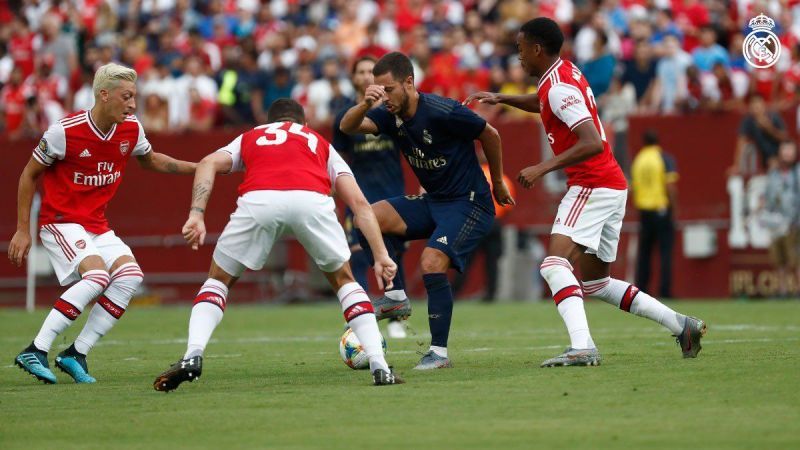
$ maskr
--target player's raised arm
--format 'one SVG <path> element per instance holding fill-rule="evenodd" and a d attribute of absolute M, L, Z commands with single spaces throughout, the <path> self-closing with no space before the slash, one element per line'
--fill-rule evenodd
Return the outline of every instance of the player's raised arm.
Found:
<path fill-rule="evenodd" d="M 217 151 L 203 158 L 197 165 L 193 184 L 191 205 L 188 218 L 182 229 L 182 234 L 193 250 L 197 250 L 204 242 L 206 231 L 204 220 L 204 215 L 213 187 L 216 173 L 229 173 L 234 165 L 231 155 L 224 151 Z"/>
<path fill-rule="evenodd" d="M 529 112 L 536 113 L 540 113 L 540 107 L 538 94 L 509 95 L 505 94 L 485 92 L 478 92 L 472 94 L 466 98 L 462 104 L 467 105 L 474 101 L 490 105 L 503 104 L 510 106 Z"/>
<path fill-rule="evenodd" d="M 368 112 L 376 102 L 380 102 L 385 94 L 382 86 L 376 85 L 371 85 L 366 88 L 363 100 L 359 103 L 347 110 L 342 119 L 339 127 L 341 131 L 349 135 L 360 134 L 375 134 L 379 132 L 377 125 L 370 119 L 366 116 Z"/>
<path fill-rule="evenodd" d="M 16 231 L 9 245 L 8 252 L 8 256 L 10 261 L 17 266 L 21 266 L 28 253 L 31 246 L 30 221 L 31 206 L 36 187 L 37 180 L 43 174 L 47 167 L 32 157 L 26 165 L 19 179 L 18 187 L 17 206 L 17 226 Z"/>
<path fill-rule="evenodd" d="M 195 173 L 197 163 L 179 160 L 162 153 L 158 153 L 151 150 L 145 154 L 137 156 L 137 160 L 142 168 L 162 173 L 181 174 L 190 174 Z"/>
<path fill-rule="evenodd" d="M 487 123 L 484 129 L 478 137 L 479 142 L 480 141 L 490 169 L 493 194 L 499 205 L 515 205 L 515 202 L 510 192 L 503 179 L 502 150 L 501 138 L 498 132 L 494 127 Z"/>

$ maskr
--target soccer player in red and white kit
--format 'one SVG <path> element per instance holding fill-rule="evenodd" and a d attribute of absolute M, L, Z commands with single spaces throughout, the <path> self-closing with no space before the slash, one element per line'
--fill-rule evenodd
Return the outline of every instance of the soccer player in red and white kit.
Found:
<path fill-rule="evenodd" d="M 189 217 L 182 230 L 185 239 L 195 249 L 204 242 L 205 233 L 204 214 L 213 186 L 215 174 L 244 171 L 244 179 L 238 190 L 237 208 L 219 238 L 214 251 L 208 278 L 196 296 L 189 323 L 188 346 L 183 358 L 156 378 L 154 388 L 159 391 L 175 390 L 183 381 L 192 381 L 201 375 L 204 350 L 213 332 L 222 319 L 229 290 L 246 268 L 257 271 L 263 267 L 273 245 L 284 233 L 292 233 L 314 260 L 337 294 L 345 319 L 364 347 L 375 385 L 400 384 L 401 380 L 386 363 L 373 307 L 364 289 L 355 280 L 349 265 L 350 249 L 343 229 L 337 219 L 334 200 L 329 196 L 332 189 L 354 214 L 354 221 L 366 236 L 374 257 L 374 268 L 380 289 L 394 278 L 397 268 L 384 245 L 376 217 L 347 165 L 332 146 L 316 132 L 304 126 L 305 114 L 301 105 L 292 99 L 277 99 L 268 110 L 268 123 L 243 133 L 226 146 L 207 156 L 199 163 L 195 177 Z"/>
<path fill-rule="evenodd" d="M 631 284 L 610 277 L 610 264 L 615 260 L 627 196 L 627 183 L 606 139 L 592 91 L 587 81 L 575 65 L 558 57 L 565 38 L 556 22 L 546 18 L 536 18 L 523 25 L 517 37 L 520 62 L 529 75 L 539 78 L 538 93 L 516 96 L 488 93 L 476 93 L 467 98 L 465 104 L 475 100 L 490 104 L 501 103 L 540 114 L 554 158 L 522 170 L 517 178 L 525 188 L 530 188 L 547 173 L 563 168 L 568 178 L 568 191 L 561 201 L 553 227 L 547 256 L 540 267 L 540 273 L 549 285 L 555 302 L 569 333 L 571 345 L 564 353 L 543 362 L 542 367 L 577 365 L 599 365 L 601 357 L 591 337 L 583 303 L 584 294 L 594 296 L 623 310 L 656 321 L 668 329 L 676 336 L 685 358 L 696 358 L 706 327 L 704 321 L 677 313 Z M 579 266 L 583 280 L 580 284 L 573 272 L 574 263 Z"/>
<path fill-rule="evenodd" d="M 77 112 L 49 126 L 19 178 L 17 230 L 9 244 L 8 257 L 17 267 L 22 264 L 31 246 L 29 222 L 32 201 L 38 178 L 43 178 L 44 191 L 39 220 L 39 235 L 62 286 L 73 284 L 58 299 L 32 343 L 15 358 L 15 364 L 45 383 L 56 383 L 56 377 L 49 368 L 47 355 L 56 337 L 69 327 L 93 299 L 97 300 L 83 329 L 72 345 L 56 357 L 55 364 L 79 383 L 92 383 L 96 380 L 87 372 L 86 355 L 99 339 L 109 331 L 124 313 L 131 298 L 143 280 L 143 274 L 130 249 L 110 228 L 105 216 L 106 207 L 118 188 L 130 156 L 135 155 L 142 168 L 165 173 L 192 174 L 197 164 L 178 160 L 153 151 L 140 124 L 134 116 L 137 73 L 132 69 L 112 63 L 98 68 L 93 83 L 95 105 L 91 110 Z"/>

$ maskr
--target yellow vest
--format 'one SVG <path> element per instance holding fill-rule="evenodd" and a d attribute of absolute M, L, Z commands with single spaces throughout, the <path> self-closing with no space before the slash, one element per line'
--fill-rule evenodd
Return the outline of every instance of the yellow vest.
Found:
<path fill-rule="evenodd" d="M 676 182 L 679 176 L 674 167 L 669 167 L 659 145 L 644 147 L 636 156 L 631 167 L 633 199 L 635 207 L 640 210 L 655 211 L 663 210 L 669 208 L 669 199 L 667 193 L 667 184 Z"/>

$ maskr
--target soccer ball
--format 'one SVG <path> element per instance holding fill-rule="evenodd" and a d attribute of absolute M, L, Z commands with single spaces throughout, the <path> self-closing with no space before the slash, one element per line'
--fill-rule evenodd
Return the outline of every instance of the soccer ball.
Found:
<path fill-rule="evenodd" d="M 340 355 L 344 363 L 349 367 L 353 369 L 365 369 L 369 368 L 369 361 L 363 347 L 351 327 L 347 327 L 339 342 L 339 347 Z M 381 336 L 382 347 L 385 354 L 387 347 L 385 339 Z"/>

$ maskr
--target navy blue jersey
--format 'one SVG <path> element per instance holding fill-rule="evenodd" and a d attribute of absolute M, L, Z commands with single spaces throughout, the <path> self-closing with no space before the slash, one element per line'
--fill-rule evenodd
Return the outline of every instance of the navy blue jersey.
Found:
<path fill-rule="evenodd" d="M 423 187 L 433 200 L 457 199 L 466 197 L 479 202 L 493 213 L 494 207 L 489 186 L 484 176 L 475 152 L 474 141 L 482 132 L 487 124 L 485 120 L 455 100 L 432 94 L 420 93 L 418 106 L 415 114 L 410 120 L 404 121 L 392 114 L 383 106 L 371 110 L 366 114 L 377 126 L 380 133 L 389 135 L 403 153 Z"/>
<path fill-rule="evenodd" d="M 356 104 L 351 101 L 337 115 L 334 122 L 334 134 L 332 143 L 334 147 L 347 161 L 361 190 L 370 203 L 404 194 L 404 184 L 399 152 L 392 138 L 384 134 L 378 135 L 360 135 L 350 136 L 341 131 L 339 127 L 342 118 L 348 109 Z"/>

